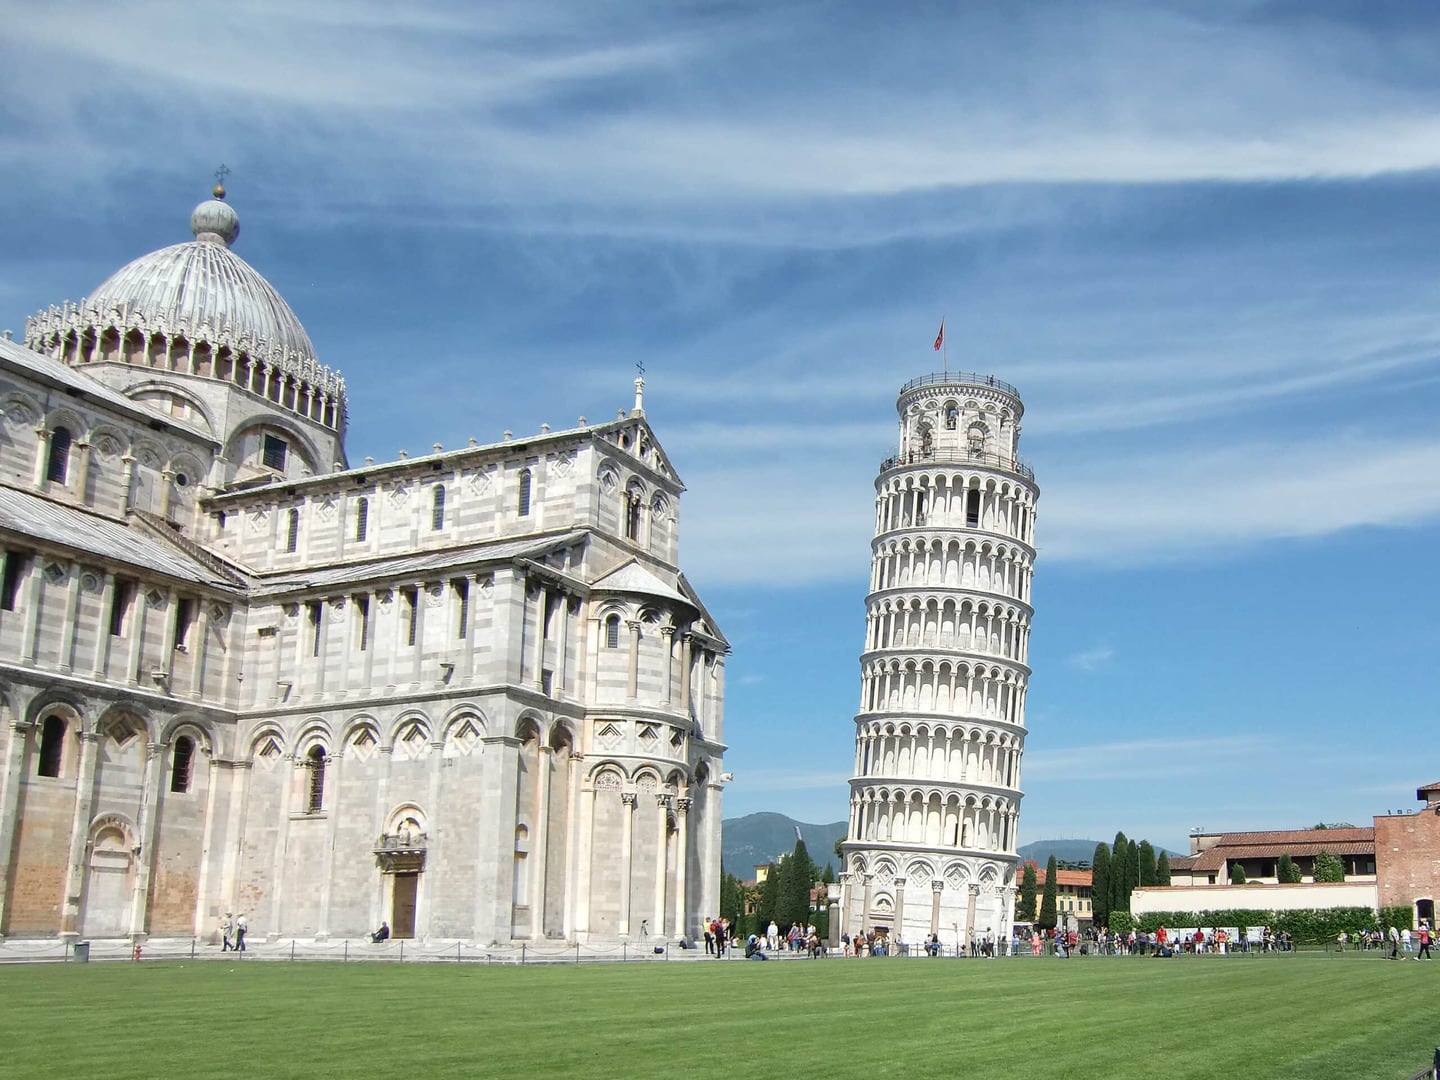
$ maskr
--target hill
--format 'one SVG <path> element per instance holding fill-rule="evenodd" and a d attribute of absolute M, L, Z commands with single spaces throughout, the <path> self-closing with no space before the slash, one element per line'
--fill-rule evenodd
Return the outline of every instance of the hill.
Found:
<path fill-rule="evenodd" d="M 813 861 L 822 869 L 829 861 L 839 870 L 839 863 L 834 854 L 834 843 L 846 834 L 848 823 L 843 821 L 826 824 L 803 823 L 778 813 L 761 812 L 722 821 L 722 856 L 725 869 L 743 880 L 751 879 L 756 865 L 768 863 L 794 850 L 797 827 Z"/>
<path fill-rule="evenodd" d="M 1052 854 L 1059 862 L 1084 863 L 1089 864 L 1093 858 L 1097 844 L 1102 841 L 1078 839 L 1052 839 L 1050 840 L 1039 840 L 1020 846 L 1018 852 L 1023 861 L 1034 861 L 1043 868 Z"/>

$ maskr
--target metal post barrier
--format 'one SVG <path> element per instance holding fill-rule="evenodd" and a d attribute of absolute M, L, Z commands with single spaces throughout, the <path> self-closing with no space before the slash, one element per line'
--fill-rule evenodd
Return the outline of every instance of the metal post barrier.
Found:
<path fill-rule="evenodd" d="M 344 952 L 342 958 L 342 962 L 348 962 L 348 939 L 345 939 L 344 946 Z"/>
<path fill-rule="evenodd" d="M 575 947 L 576 956 L 575 957 L 575 961 L 577 965 L 580 963 L 580 945 L 577 940 Z"/>
<path fill-rule="evenodd" d="M 404 940 L 403 938 L 400 939 L 399 958 L 400 961 L 403 965 L 404 959 Z"/>
<path fill-rule="evenodd" d="M 195 959 L 196 951 L 196 938 L 192 936 L 191 948 L 190 953 L 190 957 L 192 960 Z"/>
<path fill-rule="evenodd" d="M 526 959 L 526 945 L 522 941 L 521 965 L 524 966 Z"/>
<path fill-rule="evenodd" d="M 461 943 L 457 940 L 457 963 L 461 962 L 462 958 L 461 953 Z"/>
<path fill-rule="evenodd" d="M 292 938 L 292 944 L 290 952 L 290 959 L 292 962 L 295 958 L 295 939 Z"/>

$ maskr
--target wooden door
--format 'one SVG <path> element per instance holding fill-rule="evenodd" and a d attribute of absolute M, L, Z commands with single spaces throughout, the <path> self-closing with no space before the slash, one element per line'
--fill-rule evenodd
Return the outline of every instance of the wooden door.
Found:
<path fill-rule="evenodd" d="M 391 932 L 393 938 L 414 938 L 416 905 L 419 873 L 395 873 L 393 886 Z"/>

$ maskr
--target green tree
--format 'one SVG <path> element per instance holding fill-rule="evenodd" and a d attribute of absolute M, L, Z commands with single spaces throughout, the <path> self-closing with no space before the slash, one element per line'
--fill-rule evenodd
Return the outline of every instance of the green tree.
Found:
<path fill-rule="evenodd" d="M 1171 870 L 1167 850 L 1161 849 L 1157 858 L 1156 875 L 1156 884 L 1162 886 L 1169 886 L 1171 882 Z"/>
<path fill-rule="evenodd" d="M 1031 922 L 1035 920 L 1038 882 L 1035 863 L 1027 860 L 1023 870 L 1021 883 L 1017 900 L 1016 917 L 1019 922 Z"/>
<path fill-rule="evenodd" d="M 1345 878 L 1344 868 L 1339 857 L 1328 851 L 1322 850 L 1315 855 L 1313 878 L 1315 882 L 1343 882 Z"/>
<path fill-rule="evenodd" d="M 758 886 L 758 897 L 756 907 L 756 924 L 763 927 L 777 917 L 777 908 L 780 886 L 780 867 L 771 863 L 767 869 L 766 879 Z M 782 865 L 788 858 L 781 860 Z"/>
<path fill-rule="evenodd" d="M 826 885 L 834 884 L 836 881 L 836 874 L 832 863 L 827 862 L 820 879 Z"/>
<path fill-rule="evenodd" d="M 722 866 L 719 901 L 720 906 L 719 915 L 730 918 L 734 922 L 743 914 L 744 908 L 743 890 L 739 881 L 734 875 L 724 871 Z"/>
<path fill-rule="evenodd" d="M 1245 885 L 1247 880 L 1243 865 L 1239 862 L 1235 862 L 1230 865 L 1229 876 L 1230 883 L 1233 885 Z"/>
<path fill-rule="evenodd" d="M 1051 855 L 1047 864 L 1047 875 L 1036 923 L 1041 929 L 1054 929 L 1057 924 L 1057 913 L 1058 871 L 1055 857 Z"/>
<path fill-rule="evenodd" d="M 1156 857 L 1154 848 L 1148 840 L 1140 841 L 1138 848 L 1139 865 L 1138 870 L 1138 881 L 1140 886 L 1152 886 L 1157 884 L 1156 875 Z"/>
<path fill-rule="evenodd" d="M 1103 842 L 1099 842 L 1096 847 L 1092 861 L 1092 918 L 1095 926 L 1107 926 L 1110 909 L 1110 881 L 1111 859 L 1110 848 Z"/>
<path fill-rule="evenodd" d="M 1129 910 L 1129 891 L 1127 883 L 1133 871 L 1128 864 L 1129 842 L 1123 831 L 1117 833 L 1111 851 L 1110 876 L 1110 901 L 1109 910 L 1113 912 Z"/>
<path fill-rule="evenodd" d="M 1278 882 L 1282 884 L 1294 884 L 1302 882 L 1303 876 L 1299 868 L 1288 854 L 1282 854 L 1278 860 L 1276 874 Z"/>
<path fill-rule="evenodd" d="M 817 880 L 816 869 L 802 840 L 797 840 L 794 852 L 782 861 L 778 876 L 780 880 L 776 906 L 776 921 L 783 928 L 788 928 L 793 922 L 805 926 L 810 920 L 810 894 Z"/>

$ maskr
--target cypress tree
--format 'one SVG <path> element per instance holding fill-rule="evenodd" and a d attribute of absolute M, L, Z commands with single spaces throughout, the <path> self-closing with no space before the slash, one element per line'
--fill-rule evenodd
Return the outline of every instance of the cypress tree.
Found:
<path fill-rule="evenodd" d="M 1051 855 L 1047 864 L 1047 876 L 1036 924 L 1042 929 L 1054 929 L 1057 924 L 1057 909 L 1058 873 L 1055 856 Z"/>
<path fill-rule="evenodd" d="M 1288 854 L 1282 854 L 1278 861 L 1276 874 L 1278 884 L 1301 883 L 1303 875 L 1292 859 Z"/>
<path fill-rule="evenodd" d="M 793 922 L 805 926 L 810 920 L 810 893 L 816 881 L 815 868 L 802 839 L 797 841 L 794 851 L 781 862 L 776 908 L 776 921 L 783 928 L 788 928 Z"/>
<path fill-rule="evenodd" d="M 1156 875 L 1156 858 L 1154 849 L 1148 840 L 1140 842 L 1138 850 L 1139 858 L 1138 878 L 1140 886 L 1152 886 L 1157 884 Z"/>
<path fill-rule="evenodd" d="M 1110 907 L 1110 875 L 1111 863 L 1110 848 L 1103 842 L 1099 842 L 1096 847 L 1092 861 L 1092 920 L 1095 926 L 1108 926 Z"/>
<path fill-rule="evenodd" d="M 1129 911 L 1131 894 L 1136 886 L 1139 871 L 1140 861 L 1137 842 L 1132 839 L 1128 842 L 1127 861 L 1127 879 L 1125 883 L 1125 905 L 1124 910 Z"/>
<path fill-rule="evenodd" d="M 1167 851 L 1162 849 L 1158 855 L 1156 871 L 1156 885 L 1169 886 L 1171 883 L 1171 871 Z"/>
<path fill-rule="evenodd" d="M 1129 894 L 1126 883 L 1131 872 L 1127 866 L 1129 842 L 1122 830 L 1117 833 L 1113 844 L 1110 868 L 1110 911 L 1129 911 Z"/>
<path fill-rule="evenodd" d="M 781 865 L 769 864 L 766 878 L 760 885 L 756 913 L 757 926 L 765 927 L 773 918 L 778 924 L 777 909 L 780 887 L 781 866 L 788 861 L 788 857 L 781 859 Z"/>
<path fill-rule="evenodd" d="M 1034 921 L 1036 913 L 1037 876 L 1035 864 L 1029 860 L 1025 864 L 1017 902 L 1017 921 L 1030 922 Z"/>

